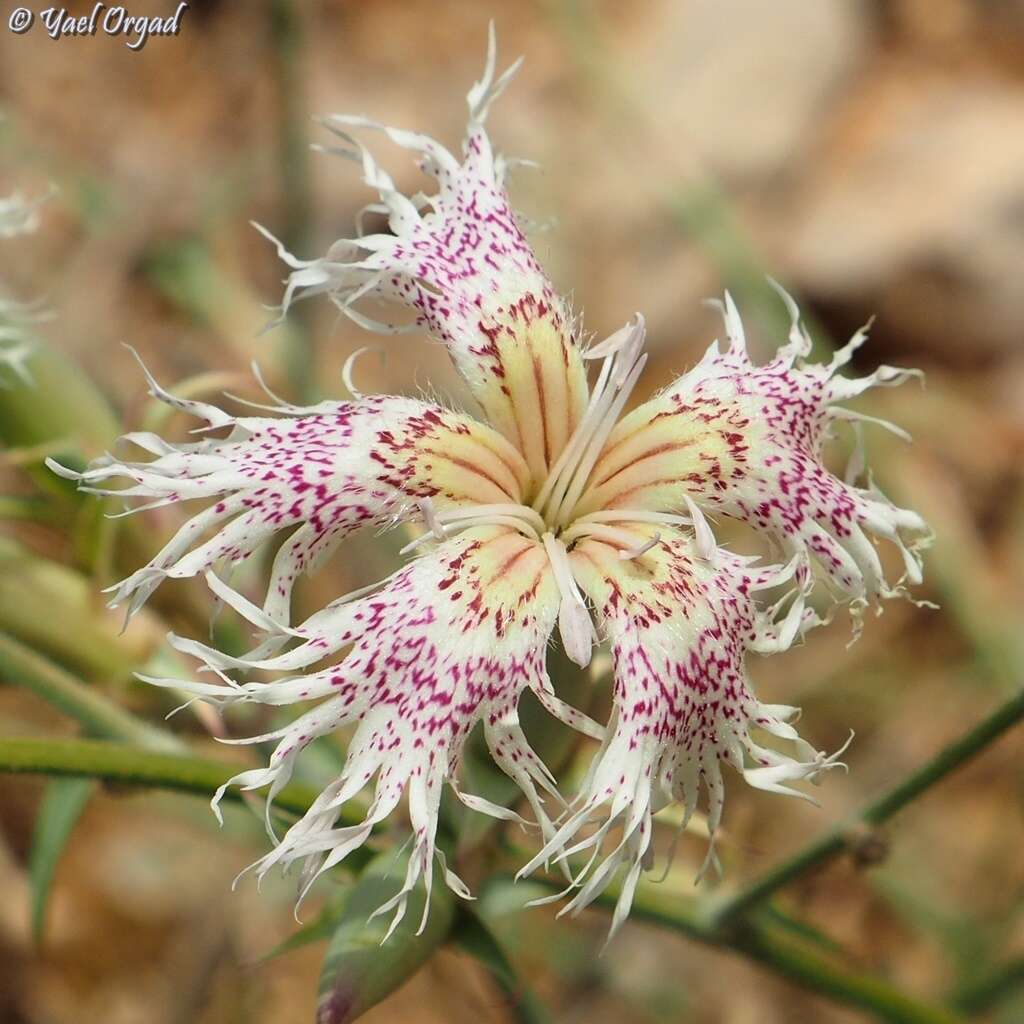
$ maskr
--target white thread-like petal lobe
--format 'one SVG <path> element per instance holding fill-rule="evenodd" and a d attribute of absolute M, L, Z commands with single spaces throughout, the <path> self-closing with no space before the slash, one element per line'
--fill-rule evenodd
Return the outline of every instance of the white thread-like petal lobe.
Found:
<path fill-rule="evenodd" d="M 462 162 L 427 136 L 382 125 L 362 117 L 335 115 L 324 122 L 343 142 L 337 153 L 360 164 L 364 181 L 378 192 L 392 232 L 338 241 L 325 258 L 300 261 L 279 246 L 279 253 L 292 269 L 282 304 L 327 291 L 342 311 L 364 327 L 395 334 L 410 325 L 370 320 L 356 308 L 362 299 L 381 299 L 413 307 L 416 327 L 428 330 L 444 342 L 489 422 L 520 448 L 536 479 L 542 479 L 565 445 L 583 413 L 587 398 L 586 376 L 567 307 L 552 288 L 524 236 L 504 189 L 502 161 L 495 156 L 483 125 L 488 103 L 500 93 L 514 69 L 495 80 L 492 50 L 484 77 L 469 94 L 470 117 Z M 420 167 L 437 181 L 437 194 L 414 202 L 397 191 L 390 177 L 351 131 L 376 130 L 420 157 Z"/>
<path fill-rule="evenodd" d="M 885 366 L 860 380 L 837 375 L 867 336 L 862 330 L 827 364 L 805 363 L 811 345 L 799 322 L 794 302 L 785 296 L 793 321 L 789 340 L 769 363 L 756 367 L 747 356 L 739 313 L 728 294 L 722 308 L 730 344 L 723 353 L 715 342 L 698 365 L 661 394 L 626 416 L 611 434 L 575 512 L 576 516 L 617 508 L 671 511 L 697 506 L 706 513 L 721 513 L 743 520 L 794 550 L 808 552 L 825 572 L 835 591 L 849 599 L 862 602 L 903 592 L 886 582 L 870 535 L 896 543 L 905 558 L 908 582 L 920 580 L 920 558 L 916 552 L 928 542 L 928 527 L 916 512 L 896 507 L 874 488 L 839 479 L 825 467 L 821 453 L 836 420 L 867 419 L 837 404 L 875 386 L 894 386 L 918 374 Z"/>
<path fill-rule="evenodd" d="M 724 788 L 719 764 L 729 762 L 756 787 L 809 798 L 786 784 L 813 777 L 834 762 L 802 743 L 786 720 L 794 711 L 761 704 L 751 690 L 744 662 L 748 648 L 785 628 L 755 606 L 752 594 L 795 578 L 797 566 L 756 568 L 749 560 L 720 550 L 711 564 L 691 538 L 662 527 L 660 540 L 637 559 L 622 560 L 617 544 L 596 536 L 582 540 L 571 554 L 575 576 L 596 607 L 613 651 L 615 676 L 614 710 L 607 738 L 558 831 L 523 872 L 531 871 L 551 857 L 566 859 L 589 851 L 591 861 L 574 877 L 567 912 L 578 912 L 600 894 L 623 864 L 627 871 L 613 927 L 624 921 L 635 885 L 650 849 L 654 813 L 669 803 L 681 803 L 687 819 L 697 807 L 703 790 L 712 838 L 721 819 Z M 758 729 L 794 743 L 793 756 L 759 745 L 754 736 Z M 620 528 L 634 535 L 634 546 L 654 537 L 654 526 L 640 523 Z M 609 851 L 606 841 L 614 828 L 618 839 Z M 792 598 L 802 611 L 802 591 L 798 588 Z M 595 820 L 602 822 L 595 831 L 587 827 Z M 705 865 L 714 863 L 713 845 Z"/>
<path fill-rule="evenodd" d="M 519 784 L 547 836 L 552 832 L 539 792 L 556 795 L 550 774 L 529 746 L 519 725 L 517 707 L 523 689 L 532 689 L 549 709 L 559 712 L 545 669 L 546 646 L 557 616 L 558 592 L 543 545 L 504 527 L 475 527 L 444 543 L 395 574 L 372 595 L 324 610 L 289 632 L 302 641 L 295 650 L 256 662 L 228 658 L 195 642 L 179 642 L 179 648 L 200 657 L 219 672 L 226 664 L 301 672 L 340 650 L 348 653 L 330 666 L 266 683 L 191 683 L 178 680 L 149 680 L 226 704 L 250 701 L 278 705 L 318 699 L 321 703 L 286 727 L 256 740 L 278 740 L 268 767 L 244 772 L 229 782 L 247 789 L 269 786 L 271 799 L 290 778 L 296 757 L 314 739 L 347 725 L 356 725 L 343 772 L 257 866 L 260 875 L 279 863 L 305 862 L 308 883 L 365 841 L 374 824 L 389 815 L 406 792 L 415 839 L 411 867 L 394 907 L 400 919 L 409 890 L 423 877 L 429 884 L 442 783 L 456 781 L 463 744 L 473 726 L 479 722 L 494 762 Z M 366 820 L 357 826 L 335 827 L 341 805 L 372 783 L 373 796 Z M 507 819 L 511 812 L 460 792 L 468 806 Z M 578 725 L 583 716 L 566 707 L 560 716 Z"/>
<path fill-rule="evenodd" d="M 345 403 L 325 402 L 306 410 L 282 405 L 280 417 L 233 417 L 209 404 L 175 399 L 151 380 L 151 393 L 203 421 L 208 428 L 231 427 L 228 437 L 176 445 L 151 434 L 133 433 L 123 439 L 155 457 L 145 462 L 129 462 L 106 455 L 82 473 L 69 472 L 53 462 L 52 468 L 96 493 L 150 499 L 144 508 L 206 498 L 213 503 L 187 521 L 149 564 L 131 575 L 116 588 L 112 604 L 127 603 L 130 614 L 138 609 L 163 579 L 193 576 L 221 563 L 232 564 L 245 559 L 263 542 L 280 531 L 294 529 L 275 556 L 265 608 L 271 618 L 287 623 L 292 585 L 298 576 L 317 567 L 345 535 L 365 524 L 381 524 L 416 511 L 416 501 L 427 497 L 442 508 L 469 503 L 518 502 L 529 473 L 516 449 L 492 429 L 466 416 L 414 399 L 380 396 Z M 111 481 L 128 480 L 128 487 L 110 487 Z"/>

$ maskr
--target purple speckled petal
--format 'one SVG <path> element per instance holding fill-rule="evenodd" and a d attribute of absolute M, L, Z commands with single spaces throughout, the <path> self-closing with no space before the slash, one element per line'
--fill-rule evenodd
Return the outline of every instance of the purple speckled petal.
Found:
<path fill-rule="evenodd" d="M 470 118 L 461 163 L 438 143 L 424 135 L 387 127 L 361 117 L 337 115 L 324 121 L 344 142 L 334 151 L 359 163 L 365 182 L 378 191 L 381 201 L 372 208 L 387 213 L 390 232 L 337 242 L 325 258 L 302 262 L 279 246 L 280 255 L 293 268 L 283 304 L 317 293 L 329 293 L 341 310 L 367 328 L 393 334 L 412 327 L 426 330 L 443 341 L 488 421 L 519 449 L 539 481 L 567 443 L 586 406 L 587 384 L 581 356 L 573 337 L 573 324 L 564 302 L 553 290 L 523 234 L 504 188 L 504 162 L 494 154 L 484 124 L 489 103 L 503 88 L 510 75 L 494 78 L 494 36 L 484 77 L 469 94 Z M 421 168 L 437 181 L 437 194 L 412 200 L 396 190 L 391 178 L 349 131 L 362 129 L 381 130 L 396 144 L 419 154 Z M 383 300 L 408 305 L 416 312 L 414 325 L 374 321 L 356 308 L 362 300 Z"/>
<path fill-rule="evenodd" d="M 271 795 L 288 781 L 297 755 L 314 738 L 346 725 L 357 725 L 342 773 L 257 868 L 261 874 L 274 865 L 305 861 L 310 879 L 343 859 L 408 793 L 416 866 L 402 890 L 406 893 L 422 875 L 430 883 L 439 797 L 444 782 L 456 783 L 463 744 L 474 725 L 482 722 L 485 740 L 496 763 L 522 788 L 547 835 L 552 832 L 537 790 L 555 795 L 552 777 L 525 740 L 516 711 L 523 688 L 533 689 L 549 708 L 559 711 L 545 668 L 546 647 L 557 614 L 558 594 L 542 544 L 502 527 L 477 527 L 447 541 L 393 575 L 375 594 L 327 608 L 290 632 L 300 645 L 270 659 L 233 659 L 194 641 L 178 640 L 175 645 L 221 672 L 234 667 L 310 673 L 286 676 L 274 682 L 222 685 L 153 680 L 222 703 L 253 701 L 274 705 L 317 699 L 317 707 L 269 737 L 279 742 L 267 768 L 245 772 L 227 785 L 271 786 Z M 372 784 L 373 797 L 363 825 L 339 829 L 334 825 L 341 805 Z M 516 820 L 515 814 L 459 792 L 469 806 Z M 599 728 L 564 706 L 564 717 L 599 734 Z M 324 669 L 309 669 L 340 650 L 348 652 Z M 244 601 L 233 601 L 240 612 L 250 614 Z"/>
<path fill-rule="evenodd" d="M 713 566 L 698 554 L 693 541 L 679 533 L 647 524 L 630 524 L 622 540 L 642 549 L 657 536 L 658 540 L 639 557 L 621 558 L 625 548 L 609 540 L 589 538 L 578 543 L 571 556 L 577 580 L 593 602 L 613 652 L 615 676 L 614 707 L 607 738 L 558 832 L 524 872 L 531 871 L 550 857 L 590 852 L 593 859 L 570 888 L 576 893 L 565 909 L 578 912 L 604 889 L 622 864 L 628 871 L 612 930 L 624 919 L 642 866 L 649 861 L 654 813 L 669 804 L 681 804 L 688 820 L 705 792 L 708 824 L 712 838 L 721 818 L 724 788 L 719 763 L 727 760 L 756 787 L 805 796 L 784 783 L 812 777 L 831 763 L 799 739 L 787 720 L 796 710 L 761 704 L 751 690 L 744 662 L 748 649 L 765 647 L 787 627 L 756 607 L 752 595 L 794 577 L 796 568 L 758 567 L 748 559 L 719 550 Z M 756 728 L 792 743 L 794 757 L 759 745 L 751 733 Z M 609 852 L 603 843 L 612 827 L 621 827 L 619 841 Z M 603 823 L 596 831 L 588 827 L 596 819 Z M 714 863 L 713 847 L 706 863 Z"/>
<path fill-rule="evenodd" d="M 366 524 L 382 524 L 415 511 L 415 500 L 429 497 L 441 509 L 465 504 L 518 502 L 529 473 L 517 450 L 495 431 L 469 417 L 423 401 L 378 395 L 355 402 L 326 402 L 306 410 L 283 406 L 281 417 L 233 417 L 209 404 L 176 400 L 151 381 L 151 393 L 204 420 L 209 428 L 231 427 L 228 437 L 175 446 L 152 434 L 132 433 L 123 439 L 155 457 L 148 461 L 131 462 L 106 456 L 80 474 L 53 467 L 95 493 L 150 499 L 145 508 L 205 498 L 213 503 L 187 521 L 156 557 L 117 586 L 112 604 L 126 603 L 130 614 L 138 609 L 163 579 L 195 576 L 218 564 L 238 564 L 278 531 L 294 529 L 275 558 L 265 608 L 272 618 L 287 623 L 292 585 L 299 575 L 316 567 L 345 535 Z M 128 480 L 128 487 L 109 488 L 108 481 Z"/>
<path fill-rule="evenodd" d="M 685 510 L 687 497 L 708 514 L 722 513 L 740 519 L 780 541 L 786 550 L 809 551 L 839 594 L 860 601 L 896 593 L 886 582 L 870 534 L 896 543 L 904 555 L 907 580 L 920 583 L 920 561 L 915 552 L 929 532 L 918 514 L 895 506 L 873 487 L 859 487 L 836 478 L 823 464 L 822 451 L 834 422 L 860 418 L 837 404 L 872 387 L 897 385 L 916 373 L 883 366 L 866 378 L 852 379 L 837 374 L 866 336 L 862 331 L 826 365 L 805 363 L 811 344 L 801 328 L 792 304 L 793 325 L 789 341 L 767 365 L 755 366 L 748 357 L 738 314 L 728 294 L 723 307 L 730 344 L 723 353 L 715 342 L 698 365 L 662 393 L 625 417 L 611 434 L 575 513 L 579 515 L 606 509 Z"/>

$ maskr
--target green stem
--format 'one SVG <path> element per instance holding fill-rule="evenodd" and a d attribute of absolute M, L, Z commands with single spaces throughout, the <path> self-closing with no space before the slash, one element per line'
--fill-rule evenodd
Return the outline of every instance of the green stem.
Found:
<path fill-rule="evenodd" d="M 804 987 L 836 1001 L 868 1011 L 877 1019 L 895 1024 L 957 1024 L 964 1019 L 953 1011 L 916 1000 L 885 980 L 869 974 L 849 970 L 833 960 L 816 952 L 786 933 L 757 921 L 745 921 L 730 944 L 730 948 Z"/>
<path fill-rule="evenodd" d="M 836 1002 L 866 1010 L 879 1020 L 896 1024 L 961 1024 L 963 1018 L 948 1009 L 933 1006 L 909 996 L 884 979 L 846 967 L 837 956 L 821 952 L 817 945 L 795 934 L 792 921 L 781 923 L 764 914 L 756 914 L 729 928 L 720 927 L 695 899 L 670 892 L 657 883 L 643 881 L 637 889 L 630 916 L 636 920 L 645 920 L 684 935 L 703 944 L 744 956 L 789 979 L 804 988 L 821 994 Z M 613 909 L 619 894 L 617 885 L 612 884 L 594 903 L 609 910 Z M 536 880 L 556 891 L 564 886 L 564 880 L 540 877 Z"/>
<path fill-rule="evenodd" d="M 987 1011 L 1024 981 L 1024 957 L 1017 957 L 997 968 L 989 974 L 958 989 L 948 1001 L 964 1013 L 975 1015 Z"/>
<path fill-rule="evenodd" d="M 83 684 L 66 671 L 6 634 L 0 633 L 0 682 L 18 684 L 30 690 L 80 723 L 92 736 L 132 743 L 155 750 L 180 750 L 184 747 L 176 737 L 141 720 L 110 701 L 100 692 Z"/>
<path fill-rule="evenodd" d="M 814 868 L 843 853 L 859 830 L 880 825 L 985 748 L 1024 717 L 1024 690 L 998 708 L 959 739 L 948 745 L 929 761 L 869 805 L 857 815 L 841 824 L 768 872 L 719 908 L 716 919 L 719 925 L 735 921 L 766 900 L 779 889 Z"/>
<path fill-rule="evenodd" d="M 280 239 L 290 251 L 300 254 L 307 249 L 311 234 L 312 212 L 309 166 L 309 152 L 306 130 L 308 115 L 306 108 L 302 58 L 303 44 L 303 28 L 300 14 L 293 0 L 268 0 L 269 27 L 274 56 L 272 67 L 276 80 L 279 103 L 278 139 L 279 175 L 284 220 Z M 315 359 L 306 304 L 299 304 L 291 317 L 293 328 L 286 355 L 290 384 L 302 402 L 311 400 L 314 384 Z"/>
<path fill-rule="evenodd" d="M 127 785 L 150 786 L 209 796 L 239 771 L 238 766 L 190 755 L 160 752 L 103 741 L 13 738 L 0 740 L 0 772 L 26 773 L 97 778 Z M 301 816 L 308 809 L 316 794 L 310 787 L 292 783 L 276 794 L 274 804 L 279 809 Z M 241 800 L 243 795 L 237 788 L 230 788 L 224 799 Z"/>
<path fill-rule="evenodd" d="M 634 904 L 634 915 L 672 928 L 709 945 L 732 949 L 773 969 L 806 987 L 844 1003 L 871 1010 L 881 1020 L 903 1024 L 955 1024 L 959 1019 L 954 1013 L 919 1003 L 882 980 L 848 970 L 767 920 L 745 920 L 740 929 L 724 930 L 699 911 L 694 902 L 659 890 L 655 885 L 641 885 Z M 35 739 L 0 739 L 0 771 L 93 777 L 124 784 L 156 786 L 183 792 L 209 795 L 235 774 L 236 766 L 195 757 L 133 748 L 123 744 L 98 741 Z M 306 812 L 315 794 L 306 787 L 290 784 L 275 798 L 278 808 L 297 814 Z M 600 897 L 601 904 L 612 906 L 617 894 L 611 889 Z M 241 799 L 238 790 L 228 790 L 226 798 Z"/>

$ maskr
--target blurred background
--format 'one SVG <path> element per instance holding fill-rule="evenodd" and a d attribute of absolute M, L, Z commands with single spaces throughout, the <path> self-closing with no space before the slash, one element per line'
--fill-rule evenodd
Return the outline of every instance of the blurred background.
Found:
<path fill-rule="evenodd" d="M 210 603 L 201 587 L 169 586 L 121 637 L 97 590 L 149 556 L 181 519 L 173 508 L 143 515 L 126 536 L 38 470 L 44 454 L 96 455 L 123 429 L 159 424 L 128 342 L 166 387 L 194 394 L 257 393 L 248 364 L 257 359 L 274 388 L 296 401 L 341 396 L 344 357 L 370 340 L 320 302 L 300 308 L 287 325 L 257 337 L 281 291 L 282 264 L 248 222 L 257 220 L 307 258 L 352 233 L 353 216 L 371 198 L 351 164 L 306 149 L 325 140 L 310 115 L 348 111 L 428 133 L 457 149 L 465 120 L 464 93 L 482 70 L 488 18 L 496 18 L 502 64 L 524 53 L 527 62 L 488 122 L 497 147 L 541 165 L 515 171 L 510 188 L 544 264 L 592 333 L 607 334 L 639 309 L 647 318 L 653 363 L 641 385 L 653 390 L 697 360 L 720 327 L 701 299 L 731 288 L 762 358 L 782 339 L 786 317 L 763 279 L 769 272 L 799 297 L 823 353 L 878 316 L 855 370 L 886 362 L 924 368 L 928 382 L 869 397 L 860 407 L 910 429 L 914 446 L 873 431 L 868 452 L 883 491 L 927 516 L 937 533 L 923 592 L 941 611 L 893 601 L 851 649 L 845 619 L 810 637 L 803 648 L 751 665 L 761 698 L 803 706 L 802 733 L 821 749 L 835 749 L 854 728 L 850 776 L 829 775 L 817 808 L 756 793 L 729 777 L 721 888 L 735 889 L 913 769 L 1021 685 L 1024 659 L 1024 4 L 1017 0 L 695 0 L 459 2 L 191 2 L 177 38 L 154 38 L 138 53 L 114 37 L 48 39 L 39 23 L 20 37 L 0 29 L 0 193 L 57 189 L 36 235 L 0 249 L 5 286 L 23 299 L 44 295 L 56 317 L 38 326 L 37 391 L 2 390 L 7 449 L 0 457 L 0 630 L 155 722 L 172 706 L 130 676 L 165 657 L 165 629 L 203 630 Z M 220 833 L 201 798 L 91 786 L 54 871 L 43 923 L 33 918 L 39 811 L 52 792 L 40 778 L 1 776 L 0 789 L 0 1019 L 3 1024 L 207 1024 L 313 1020 L 322 943 L 259 962 L 294 930 L 291 885 L 228 889 L 231 878 L 264 849 L 262 827 L 239 809 Z M 1006 981 L 976 1003 L 982 1020 L 1024 1021 L 1024 776 L 1019 737 L 1011 734 L 904 812 L 862 849 L 788 888 L 783 905 L 839 943 L 853 962 L 937 1002 L 999 971 Z M 839 1023 L 864 1019 L 732 956 L 633 921 L 601 958 L 607 917 L 555 922 L 549 908 L 521 912 L 504 889 L 494 888 L 487 910 L 514 963 L 559 1021 Z M 447 948 L 365 1019 L 373 1024 L 513 1020 L 477 961 Z M 355 379 L 365 391 L 461 393 L 441 347 L 401 336 L 358 363 Z M 25 689 L 0 685 L 0 734 L 73 736 L 76 725 Z M 358 562 L 347 549 L 299 593 L 308 611 L 387 567 L 393 551 L 360 544 Z M 424 185 L 405 153 L 373 139 L 375 152 L 407 193 Z M 184 712 L 172 724 L 195 748 L 226 756 L 206 734 L 223 723 Z M 670 882 L 688 892 L 704 840 L 687 838 Z M 166 15 L 174 4 L 133 0 L 130 13 Z M 308 778 L 331 774 L 327 753 Z"/>

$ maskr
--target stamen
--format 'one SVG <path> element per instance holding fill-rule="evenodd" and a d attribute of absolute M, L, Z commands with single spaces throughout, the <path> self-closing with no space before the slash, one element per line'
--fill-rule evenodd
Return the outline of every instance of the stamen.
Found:
<path fill-rule="evenodd" d="M 448 539 L 457 531 L 479 526 L 498 525 L 510 527 L 532 540 L 539 541 L 541 532 L 546 528 L 544 522 L 534 510 L 522 505 L 508 503 L 484 504 L 438 512 L 431 499 L 425 498 L 417 503 L 423 515 L 427 530 L 423 535 L 411 541 L 399 550 L 401 555 L 407 554 L 428 541 Z"/>
<path fill-rule="evenodd" d="M 717 548 L 717 544 L 712 531 L 703 513 L 688 495 L 684 495 L 684 500 L 692 520 L 697 551 L 701 558 L 713 565 Z"/>
<path fill-rule="evenodd" d="M 419 508 L 429 532 L 438 540 L 446 540 L 447 534 L 436 512 L 433 502 L 429 497 L 416 502 Z"/>
<path fill-rule="evenodd" d="M 612 366 L 612 360 L 608 359 L 603 365 L 584 414 L 565 448 L 550 471 L 533 504 L 533 508 L 539 512 L 543 512 L 550 496 L 553 505 L 558 503 L 561 495 L 553 496 L 554 489 L 561 481 L 566 487 L 568 482 L 562 480 L 567 468 L 575 463 L 593 428 L 593 423 L 598 413 L 598 406 L 605 391 Z"/>
<path fill-rule="evenodd" d="M 543 541 L 561 597 L 558 616 L 560 634 L 565 652 L 572 661 L 584 669 L 589 665 L 596 638 L 592 620 L 572 573 L 565 545 L 548 532 L 543 535 Z"/>
<path fill-rule="evenodd" d="M 604 408 L 582 458 L 571 479 L 570 486 L 556 514 L 556 521 L 562 523 L 578 501 L 608 437 L 618 420 L 627 400 L 646 364 L 648 356 L 644 354 L 638 358 L 629 373 L 619 386 L 612 402 Z"/>
<path fill-rule="evenodd" d="M 620 560 L 632 560 L 640 557 L 660 543 L 661 539 L 661 532 L 656 532 L 651 538 L 644 543 L 625 551 L 620 551 L 619 556 Z"/>
<path fill-rule="evenodd" d="M 512 517 L 523 520 L 537 530 L 537 537 L 546 530 L 546 525 L 540 515 L 533 509 L 523 505 L 508 503 L 497 503 L 493 504 L 482 504 L 446 511 L 439 514 L 439 518 L 444 524 L 466 519 L 484 518 L 496 515 Z"/>
<path fill-rule="evenodd" d="M 692 526 L 692 520 L 687 517 L 675 514 L 640 510 L 620 509 L 594 511 L 573 521 L 575 526 L 579 524 L 596 523 L 627 522 L 650 523 L 650 524 L 687 527 Z"/>
<path fill-rule="evenodd" d="M 585 360 L 603 359 L 616 354 L 630 345 L 634 350 L 630 362 L 635 360 L 643 341 L 643 331 L 644 319 L 641 314 L 636 313 L 633 320 L 616 331 L 602 342 L 592 346 L 582 354 Z"/>
<path fill-rule="evenodd" d="M 641 557 L 661 542 L 661 533 L 657 532 L 651 537 L 640 541 L 634 533 L 608 525 L 579 520 L 561 535 L 561 541 L 566 545 L 575 540 L 586 537 L 595 538 L 619 549 L 619 559 L 629 560 Z"/>
<path fill-rule="evenodd" d="M 577 502 L 603 446 L 645 365 L 646 357 L 641 352 L 645 336 L 644 318 L 638 312 L 631 322 L 584 354 L 587 359 L 603 358 L 604 362 L 586 411 L 566 447 L 545 480 L 532 507 L 544 515 L 549 523 L 564 525 L 565 516 Z"/>

